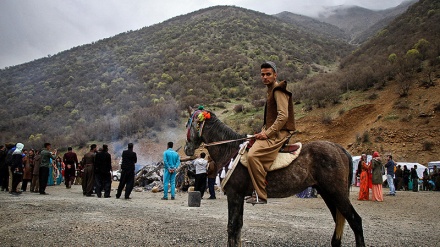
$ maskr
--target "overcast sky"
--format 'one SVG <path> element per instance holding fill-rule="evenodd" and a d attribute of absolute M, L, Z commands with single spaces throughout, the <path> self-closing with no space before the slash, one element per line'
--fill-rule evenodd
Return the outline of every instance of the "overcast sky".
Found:
<path fill-rule="evenodd" d="M 119 33 L 131 30 L 135 30 L 158 23 L 179 15 L 183 15 L 206 7 L 218 5 L 233 5 L 250 9 L 269 14 L 274 14 L 285 11 L 312 16 L 323 10 L 323 7 L 343 5 L 355 5 L 375 10 L 384 9 L 397 6 L 405 0 L 271 0 L 267 2 L 251 0 L 165 0 L 159 1 L 143 0 L 0 0 L 0 69 L 10 66 L 27 62 L 63 51 L 77 46 L 113 36 Z"/>

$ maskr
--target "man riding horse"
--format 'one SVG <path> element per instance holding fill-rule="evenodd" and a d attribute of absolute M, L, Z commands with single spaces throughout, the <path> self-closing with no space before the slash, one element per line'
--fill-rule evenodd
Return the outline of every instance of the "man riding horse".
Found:
<path fill-rule="evenodd" d="M 258 204 L 267 204 L 266 179 L 267 172 L 278 154 L 281 147 L 292 134 L 295 129 L 293 104 L 292 97 L 292 93 L 287 90 L 287 81 L 277 82 L 277 68 L 274 62 L 268 61 L 261 64 L 261 75 L 262 81 L 267 88 L 267 96 L 264 114 L 264 125 L 261 131 L 254 136 L 256 140 L 248 152 L 248 169 L 255 191 L 254 195 L 246 201 L 247 203 Z"/>

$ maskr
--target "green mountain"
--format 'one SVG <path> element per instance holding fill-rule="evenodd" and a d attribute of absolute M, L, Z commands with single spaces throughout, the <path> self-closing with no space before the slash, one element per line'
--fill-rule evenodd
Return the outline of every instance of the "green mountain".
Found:
<path fill-rule="evenodd" d="M 278 76 L 289 81 L 299 81 L 311 75 L 320 67 L 334 64 L 352 50 L 351 46 L 341 41 L 324 39 L 320 36 L 314 35 L 276 17 L 237 7 L 221 6 L 204 9 L 135 31 L 126 32 L 94 43 L 73 48 L 56 55 L 0 70 L 1 100 L 5 106 L 0 110 L 2 141 L 21 141 L 40 146 L 43 141 L 48 140 L 59 145 L 70 143 L 83 144 L 90 140 L 115 140 L 134 135 L 138 137 L 153 136 L 166 126 L 176 126 L 180 118 L 180 110 L 190 105 L 220 102 L 222 98 L 244 97 L 250 100 L 261 100 L 259 72 L 259 66 L 263 60 L 275 60 L 282 72 Z"/>

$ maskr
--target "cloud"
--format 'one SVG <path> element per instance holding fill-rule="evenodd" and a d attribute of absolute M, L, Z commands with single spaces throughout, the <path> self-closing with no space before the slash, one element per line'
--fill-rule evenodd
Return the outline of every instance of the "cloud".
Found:
<path fill-rule="evenodd" d="M 214 5 L 233 5 L 269 14 L 274 14 L 285 11 L 306 15 L 314 15 L 325 6 L 331 6 L 347 4 L 360 6 L 375 9 L 382 9 L 396 6 L 404 0 L 389 0 L 385 1 L 371 0 L 273 0 L 269 2 L 263 2 L 251 0 L 190 0 L 186 1 L 176 0 L 157 1 L 145 0 L 132 0 L 128 1 L 118 0 L 72 0 L 68 1 L 50 0 L 0 0 L 0 68 L 15 65 L 57 53 L 77 46 L 113 36 L 117 34 L 131 30 L 135 30 L 161 22 L 176 16 L 185 14 Z"/>

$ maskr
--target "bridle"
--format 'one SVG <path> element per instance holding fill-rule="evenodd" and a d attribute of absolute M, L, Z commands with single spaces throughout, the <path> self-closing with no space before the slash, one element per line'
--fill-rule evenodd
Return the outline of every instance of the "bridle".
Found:
<path fill-rule="evenodd" d="M 236 141 L 249 140 L 254 138 L 254 135 L 250 135 L 252 136 L 249 136 L 242 138 L 230 140 L 226 140 L 214 142 L 209 143 L 205 144 L 203 144 L 204 147 L 215 146 L 215 145 L 219 145 L 227 143 L 236 142 Z"/>
<path fill-rule="evenodd" d="M 198 121 L 202 118 L 200 118 L 196 121 L 198 122 L 198 126 L 197 137 L 201 138 L 202 135 L 205 122 L 206 119 L 210 119 L 210 114 L 209 112 L 205 110 L 195 110 L 189 119 L 187 123 L 187 141 L 189 142 L 191 135 L 191 130 L 192 124 L 196 117 L 197 117 L 201 114 L 203 114 L 203 116 L 202 121 Z M 255 138 L 255 136 L 253 135 L 248 135 L 247 137 L 236 139 L 230 140 L 226 140 L 208 143 L 204 143 L 203 142 L 202 147 L 206 147 L 224 144 L 239 141 L 245 140 L 249 140 Z M 205 114 L 206 112 L 209 113 L 209 114 Z"/>

